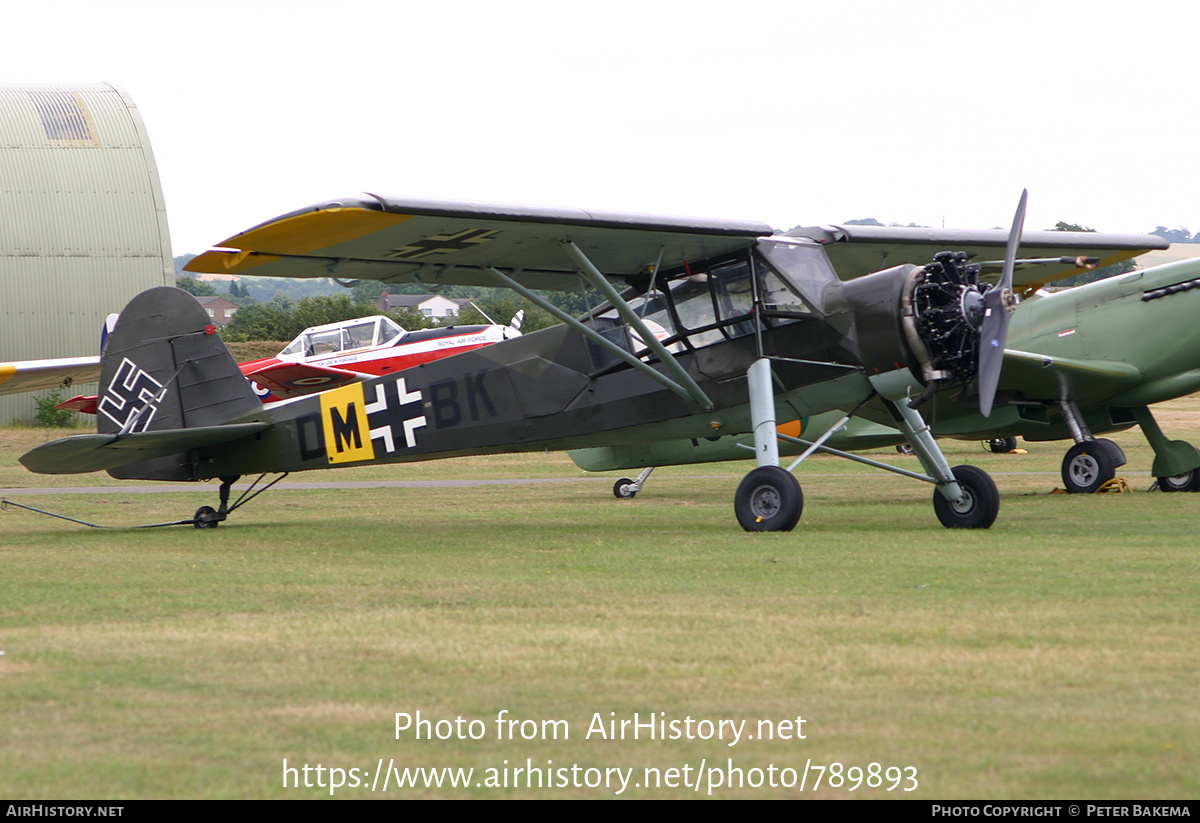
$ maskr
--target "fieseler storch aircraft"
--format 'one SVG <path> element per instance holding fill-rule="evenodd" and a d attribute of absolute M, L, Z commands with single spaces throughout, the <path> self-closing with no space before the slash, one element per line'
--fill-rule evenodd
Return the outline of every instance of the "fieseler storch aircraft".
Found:
<path fill-rule="evenodd" d="M 1200 259 L 1181 261 L 1113 277 L 1051 294 L 1038 294 L 1020 303 L 1013 316 L 993 413 L 988 419 L 968 404 L 942 403 L 940 395 L 922 409 L 935 436 L 967 440 L 988 440 L 1021 437 L 1028 441 L 1074 440 L 1062 463 L 1062 482 L 1070 493 L 1089 493 L 1101 489 L 1127 460 L 1117 443 L 1094 435 L 1140 426 L 1155 454 L 1151 472 L 1161 491 L 1200 491 L 1200 450 L 1185 441 L 1167 439 L 1154 417 L 1150 406 L 1200 390 Z M 568 452 L 577 465 L 589 471 L 644 469 L 635 479 L 622 478 L 613 486 L 616 497 L 630 497 L 641 491 L 652 467 L 747 458 L 747 437 L 727 437 L 601 447 Z M 821 450 L 854 451 L 899 443 L 905 440 L 878 403 L 868 403 L 854 420 L 843 421 L 836 412 L 779 426 L 781 453 L 804 457 Z M 834 434 L 819 447 L 803 437 L 832 430 Z"/>
<path fill-rule="evenodd" d="M 258 402 L 194 299 L 174 289 L 152 289 L 131 301 L 107 344 L 102 365 L 99 433 L 47 443 L 20 458 L 34 472 L 67 473 L 106 469 L 114 477 L 178 481 L 220 478 L 220 508 L 202 507 L 190 522 L 213 527 L 241 503 L 228 504 L 229 489 L 238 476 L 462 455 L 609 445 L 753 431 L 758 465 L 738 486 L 734 509 L 746 530 L 790 530 L 801 515 L 802 493 L 794 476 L 779 466 L 775 423 L 880 400 L 919 457 L 939 521 L 949 527 L 988 528 L 996 517 L 1000 499 L 990 476 L 973 466 L 950 467 L 917 408 L 939 393 L 991 413 L 1015 289 L 1069 274 L 1084 256 L 1104 265 L 1165 244 L 1157 236 L 1022 231 L 1024 196 L 1011 231 L 884 229 L 825 242 L 795 233 L 777 235 L 767 224 L 363 195 L 304 208 L 245 231 L 191 261 L 190 271 L 415 282 L 432 289 L 451 283 L 509 287 L 564 322 L 518 338 L 315 395 L 264 406 Z M 578 319 L 561 311 L 534 291 L 583 286 L 598 290 L 606 301 Z M 1016 266 L 1018 246 L 1037 255 Z M 1000 276 L 994 287 L 979 279 L 983 273 Z"/>

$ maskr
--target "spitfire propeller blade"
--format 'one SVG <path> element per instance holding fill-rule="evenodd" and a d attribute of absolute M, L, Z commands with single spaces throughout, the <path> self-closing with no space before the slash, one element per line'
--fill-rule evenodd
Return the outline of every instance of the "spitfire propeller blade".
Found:
<path fill-rule="evenodd" d="M 1011 315 L 1016 305 L 1012 285 L 1016 254 L 1020 243 L 1026 211 L 1027 195 L 1027 189 L 1021 195 L 1007 243 L 1002 275 L 998 284 L 983 295 L 984 314 L 980 334 L 980 349 L 978 373 L 980 412 L 985 417 L 989 417 L 992 410 L 1004 357 L 1004 349 Z"/>

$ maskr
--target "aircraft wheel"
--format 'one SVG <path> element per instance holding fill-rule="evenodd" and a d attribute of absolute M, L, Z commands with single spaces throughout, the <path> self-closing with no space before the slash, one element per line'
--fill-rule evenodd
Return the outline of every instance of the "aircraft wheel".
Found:
<path fill-rule="evenodd" d="M 993 453 L 1008 453 L 1014 450 L 1017 446 L 1017 441 L 1015 437 L 996 437 L 987 441 L 988 450 Z"/>
<path fill-rule="evenodd" d="M 965 497 L 956 503 L 950 501 L 939 491 L 935 490 L 933 499 L 935 512 L 942 525 L 948 528 L 961 528 L 980 529 L 989 528 L 994 522 L 998 513 L 1000 500 L 998 491 L 993 480 L 985 471 L 971 465 L 960 465 L 951 470 L 963 491 Z"/>
<path fill-rule="evenodd" d="M 203 506 L 197 510 L 194 516 L 194 528 L 201 529 L 216 528 L 219 524 L 220 520 L 214 519 L 217 513 L 216 510 L 209 506 Z"/>
<path fill-rule="evenodd" d="M 1067 453 L 1063 461 L 1061 475 L 1067 491 L 1071 493 L 1092 493 L 1115 476 L 1117 459 L 1105 441 L 1091 441 L 1074 445 Z"/>
<path fill-rule="evenodd" d="M 800 519 L 803 506 L 803 496 L 799 483 L 791 473 L 778 466 L 761 466 L 749 472 L 739 485 L 735 497 L 735 512 L 740 525 L 747 531 L 791 531 Z"/>
<path fill-rule="evenodd" d="M 634 487 L 634 481 L 628 478 L 621 478 L 613 485 L 613 493 L 616 498 L 621 499 L 631 499 L 638 493 Z"/>
<path fill-rule="evenodd" d="M 1200 491 L 1200 469 L 1196 469 L 1178 476 L 1156 478 L 1156 483 L 1160 491 L 1167 492 L 1193 492 Z"/>
<path fill-rule="evenodd" d="M 912 445 L 908 443 L 905 443 L 896 445 L 895 449 L 898 454 L 908 456 L 914 455 L 915 451 Z"/>

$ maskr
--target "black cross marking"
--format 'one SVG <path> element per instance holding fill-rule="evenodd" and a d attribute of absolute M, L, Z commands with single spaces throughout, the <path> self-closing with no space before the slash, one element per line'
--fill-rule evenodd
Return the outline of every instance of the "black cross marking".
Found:
<path fill-rule="evenodd" d="M 385 257 L 408 259 L 414 259 L 432 254 L 438 254 L 469 249 L 497 237 L 500 232 L 478 229 L 467 229 L 457 233 L 448 235 L 434 235 L 384 253 Z"/>

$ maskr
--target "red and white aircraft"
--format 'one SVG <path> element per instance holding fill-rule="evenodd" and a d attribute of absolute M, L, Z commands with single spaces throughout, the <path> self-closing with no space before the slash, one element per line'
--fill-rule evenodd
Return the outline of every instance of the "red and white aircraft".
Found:
<path fill-rule="evenodd" d="M 245 362 L 238 365 L 264 404 L 319 392 L 457 354 L 519 336 L 523 312 L 518 312 L 509 324 L 467 325 L 407 331 L 385 316 L 373 316 L 308 328 L 274 357 Z M 98 379 L 99 357 L 0 363 L 0 394 L 34 390 Z M 57 407 L 95 415 L 97 408 L 97 397 L 81 395 L 65 401 Z"/>
<path fill-rule="evenodd" d="M 240 363 L 239 367 L 263 402 L 268 403 L 338 387 L 350 383 L 400 370 L 519 336 L 520 315 L 509 325 L 471 325 L 406 331 L 387 317 L 375 316 L 308 328 L 274 357 Z"/>

